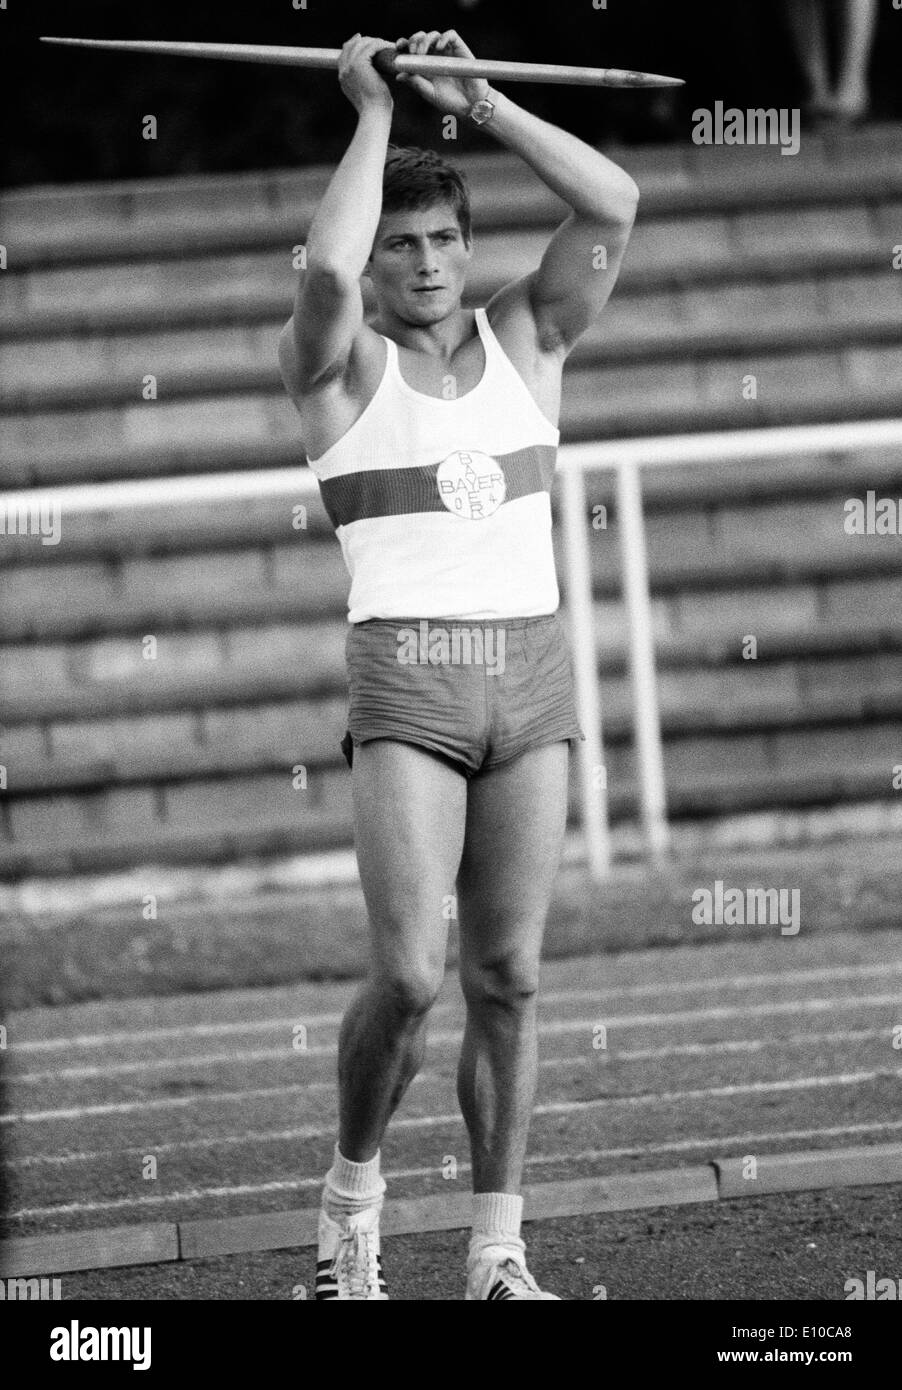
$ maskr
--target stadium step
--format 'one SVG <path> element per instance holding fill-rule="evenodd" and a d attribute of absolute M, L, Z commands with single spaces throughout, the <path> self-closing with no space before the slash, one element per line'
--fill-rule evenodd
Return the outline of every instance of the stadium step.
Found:
<path fill-rule="evenodd" d="M 902 413 L 902 343 L 885 346 L 836 347 L 824 352 L 762 354 L 760 350 L 698 362 L 671 359 L 661 364 L 586 368 L 576 364 L 565 378 L 560 425 L 563 440 L 586 440 L 836 420 L 842 402 L 841 418 L 887 418 Z M 135 403 L 107 409 L 63 410 L 41 415 L 11 414 L 0 418 L 0 456 L 10 461 L 5 471 L 8 487 L 47 486 L 91 479 L 153 476 L 218 469 L 233 470 L 248 466 L 302 465 L 305 458 L 298 415 L 282 391 L 173 399 L 142 400 L 136 383 Z M 750 378 L 755 378 L 756 398 L 748 397 Z"/>
<path fill-rule="evenodd" d="M 314 616 L 324 608 L 340 611 L 347 588 L 347 571 L 318 499 L 300 503 L 288 496 L 265 498 L 248 508 L 225 496 L 217 517 L 211 505 L 199 524 L 185 505 L 160 508 L 143 521 L 140 508 L 61 516 L 60 543 L 45 545 L 35 533 L 5 536 L 0 640 L 126 631 L 134 624 L 193 627 L 237 617 Z M 780 501 L 759 499 L 731 504 L 722 499 L 703 508 L 647 506 L 646 519 L 650 582 L 659 596 L 690 585 L 694 590 L 731 588 L 742 578 L 756 584 L 899 574 L 900 535 L 849 534 L 847 502 L 866 498 L 863 489 L 847 479 L 847 490 L 837 495 Z M 603 517 L 604 529 L 593 529 L 590 562 L 595 593 L 609 595 L 620 592 L 622 557 L 617 513 L 612 507 Z M 892 502 L 902 519 L 902 478 L 875 495 Z M 566 574 L 566 558 L 559 532 L 554 541 L 559 574 Z M 293 507 L 306 507 L 306 526 L 293 531 Z"/>
<path fill-rule="evenodd" d="M 676 352 L 695 360 L 745 352 L 825 351 L 832 348 L 902 343 L 902 275 L 887 286 L 886 272 L 791 281 L 773 287 L 763 301 L 760 286 L 746 283 L 718 289 L 686 288 L 663 295 L 615 297 L 611 312 L 582 339 L 569 359 L 571 368 L 610 363 L 664 361 Z M 210 325 L 165 332 L 87 333 L 66 337 L 54 336 L 0 344 L 0 411 L 56 410 L 102 404 L 140 404 L 145 375 L 154 375 L 160 396 L 165 399 L 282 389 L 275 348 L 290 305 L 285 304 L 280 318 L 262 324 Z"/>
<path fill-rule="evenodd" d="M 0 335 L 14 338 L 123 330 L 151 332 L 166 328 L 283 320 L 289 315 L 298 272 L 292 264 L 294 241 L 277 250 L 227 255 L 23 271 L 11 266 L 4 275 L 4 301 L 0 311 Z M 718 217 L 657 218 L 643 214 L 633 233 L 619 281 L 619 293 L 648 294 L 679 286 L 692 290 L 818 275 L 853 275 L 886 267 L 899 223 L 900 200 L 825 216 L 806 208 Z M 482 303 L 501 285 L 536 268 L 555 224 L 553 220 L 539 230 L 521 229 L 514 233 L 484 233 L 474 240 L 474 258 L 468 278 L 468 299 Z M 371 311 L 375 302 L 367 292 L 364 302 Z"/>
<path fill-rule="evenodd" d="M 5 644 L 0 672 L 0 723 L 8 726 L 132 714 L 204 709 L 208 705 L 237 704 L 334 694 L 344 689 L 346 624 L 274 621 L 261 617 L 258 623 L 179 631 L 158 623 L 154 632 L 141 631 L 66 642 Z M 654 597 L 651 613 L 661 671 L 738 665 L 749 682 L 755 659 L 767 663 L 789 657 L 870 654 L 884 647 L 892 653 L 902 649 L 902 582 L 895 574 L 889 578 L 712 591 L 697 591 L 684 587 L 672 595 Z M 600 600 L 595 607 L 595 637 L 602 671 L 619 671 L 625 668 L 629 634 L 626 612 L 620 600 Z M 750 637 L 755 638 L 757 656 L 744 660 Z M 867 698 L 867 666 L 863 670 L 861 698 Z"/>
<path fill-rule="evenodd" d="M 348 771 L 326 768 L 309 776 L 305 787 L 295 787 L 290 769 L 277 773 L 197 779 L 164 786 L 148 783 L 71 794 L 19 795 L 0 820 L 0 871 L 12 875 L 110 869 L 136 862 L 191 862 L 253 854 L 319 850 L 349 843 L 352 829 L 351 790 Z M 889 799 L 902 736 L 902 720 L 866 725 L 735 737 L 689 737 L 668 742 L 665 755 L 669 807 L 673 815 L 714 815 L 773 806 L 824 805 L 848 799 Z M 606 751 L 610 808 L 615 821 L 635 813 L 638 792 L 632 748 L 615 744 Z M 571 785 L 571 824 L 578 814 L 575 785 Z"/>
<path fill-rule="evenodd" d="M 343 765 L 337 749 L 346 727 L 347 702 L 337 679 L 334 699 L 287 699 L 277 703 L 215 706 L 208 699 L 202 706 L 90 719 L 52 719 L 48 723 L 7 726 L 4 739 L 9 785 L 19 794 L 152 781 L 157 788 L 203 775 L 233 776 L 258 771 L 297 775 L 294 770 Z M 665 738 L 712 731 L 732 735 L 840 724 L 850 717 L 866 720 L 902 716 L 902 655 L 902 651 L 820 660 L 755 661 L 718 669 L 663 669 L 660 680 L 660 714 Z M 633 725 L 631 687 L 625 673 L 604 674 L 599 681 L 603 731 L 606 747 L 631 741 Z"/>
<path fill-rule="evenodd" d="M 44 495 L 41 506 L 58 505 L 66 540 L 62 549 L 52 536 L 39 537 L 37 525 L 8 525 L 0 551 L 0 571 L 5 567 L 4 586 L 26 601 L 29 584 L 54 583 L 43 567 L 71 565 L 72 561 L 97 557 L 105 561 L 103 591 L 128 596 L 114 562 L 138 557 L 149 566 L 142 578 L 152 593 L 156 561 L 161 561 L 160 580 L 169 589 L 165 571 L 178 568 L 163 558 L 181 554 L 186 581 L 194 563 L 206 567 L 200 574 L 201 586 L 217 560 L 204 561 L 204 551 L 230 551 L 238 569 L 250 574 L 262 558 L 245 555 L 249 547 L 275 546 L 273 565 L 303 564 L 300 544 L 329 540 L 331 549 L 317 549 L 317 573 L 339 559 L 333 533 L 311 472 L 286 470 L 283 481 L 257 487 L 245 473 L 238 491 L 233 475 L 188 477 L 181 485 L 168 480 L 150 480 L 139 501 L 114 487 L 107 505 L 98 505 L 93 488 Z M 799 517 L 826 497 L 842 513 L 848 499 L 872 493 L 883 498 L 902 497 L 902 464 L 894 447 L 885 447 L 758 459 L 740 467 L 735 462 L 661 465 L 643 471 L 642 488 L 645 510 L 651 525 L 656 512 L 695 522 L 695 514 L 710 517 L 713 512 L 791 504 Z M 594 531 L 616 527 L 616 492 L 611 468 L 588 472 L 585 479 L 587 517 L 592 519 Z M 14 495 L 29 519 L 36 495 L 24 492 Z M 94 571 L 80 564 L 71 573 L 88 581 Z M 552 491 L 552 510 L 560 511 L 559 483 Z M 17 588 L 16 566 L 29 566 Z M 9 631 L 0 609 L 0 637 Z M 294 544 L 284 545 L 289 531 Z"/>
<path fill-rule="evenodd" d="M 162 255 L 209 253 L 221 247 L 269 245 L 289 239 L 307 226 L 327 183 L 330 171 L 322 166 L 299 171 L 275 171 L 202 179 L 145 181 L 17 191 L 5 194 L 0 202 L 0 220 L 9 243 L 18 248 L 14 264 L 73 263 L 131 258 L 156 248 Z M 857 204 L 876 188 L 888 197 L 902 193 L 902 175 L 898 162 L 899 128 L 889 125 L 862 133 L 804 136 L 804 158 L 785 159 L 777 147 L 751 145 L 744 149 L 740 169 L 733 148 L 692 146 L 608 151 L 634 173 L 650 213 L 676 212 L 805 202 L 817 204 Z M 523 181 L 522 164 L 510 155 L 463 156 L 454 161 L 468 174 L 479 219 L 489 225 L 515 227 L 547 221 L 562 205 L 535 180 Z"/>

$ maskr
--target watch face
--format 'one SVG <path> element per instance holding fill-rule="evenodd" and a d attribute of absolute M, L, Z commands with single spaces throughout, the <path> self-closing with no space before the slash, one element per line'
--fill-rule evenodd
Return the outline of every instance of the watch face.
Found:
<path fill-rule="evenodd" d="M 494 104 L 487 99 L 481 99 L 475 103 L 470 113 L 472 119 L 478 124 L 483 124 L 494 114 Z"/>

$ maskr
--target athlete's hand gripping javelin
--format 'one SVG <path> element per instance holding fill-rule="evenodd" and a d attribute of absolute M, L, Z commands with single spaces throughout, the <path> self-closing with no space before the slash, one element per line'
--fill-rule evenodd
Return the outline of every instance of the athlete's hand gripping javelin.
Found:
<path fill-rule="evenodd" d="M 398 74 L 395 81 L 408 84 L 426 101 L 445 113 L 466 116 L 475 103 L 489 96 L 489 82 L 483 78 L 456 78 L 449 76 L 440 76 L 430 79 L 414 74 Z M 420 30 L 410 37 L 397 39 L 397 52 L 420 55 L 430 53 L 447 57 L 476 58 L 474 54 L 455 30 L 429 32 Z"/>
<path fill-rule="evenodd" d="M 378 52 L 387 49 L 394 51 L 396 46 L 390 42 L 376 37 L 362 36 L 359 32 L 344 44 L 341 51 L 338 68 L 338 80 L 343 91 L 357 111 L 362 114 L 365 108 L 383 108 L 390 111 L 393 107 L 392 89 L 373 65 L 373 59 Z"/>

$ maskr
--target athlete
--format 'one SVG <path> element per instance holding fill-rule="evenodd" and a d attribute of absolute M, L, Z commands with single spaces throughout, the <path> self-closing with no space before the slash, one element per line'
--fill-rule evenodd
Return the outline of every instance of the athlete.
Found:
<path fill-rule="evenodd" d="M 385 1190 L 379 1151 L 388 1122 L 424 1059 L 427 1016 L 443 981 L 448 918 L 458 915 L 460 977 L 467 1015 L 456 1086 L 470 1141 L 474 1200 L 465 1299 L 550 1300 L 527 1269 L 521 1226 L 521 1179 L 537 1077 L 536 1005 L 542 935 L 566 828 L 569 743 L 583 737 L 575 709 L 570 651 L 559 616 L 549 497 L 555 463 L 563 363 L 579 337 L 596 321 L 613 288 L 634 220 L 639 190 L 629 175 L 584 142 L 530 114 L 484 81 L 397 76 L 439 111 L 482 126 L 522 159 L 570 208 L 535 270 L 501 288 L 484 308 L 464 309 L 460 300 L 473 250 L 468 194 L 462 176 L 432 152 L 389 146 L 394 96 L 372 61 L 380 49 L 473 57 L 454 30 L 418 32 L 396 43 L 357 34 L 342 47 L 338 81 L 359 115 L 354 136 L 312 220 L 294 311 L 279 340 L 283 381 L 301 416 L 305 448 L 351 575 L 348 636 L 349 714 L 343 750 L 351 768 L 356 850 L 371 930 L 371 972 L 343 1019 L 339 1041 L 339 1133 L 321 1204 L 316 1299 L 387 1299 L 379 1242 L 379 1217 Z M 378 312 L 366 323 L 360 281 L 369 277 Z"/>

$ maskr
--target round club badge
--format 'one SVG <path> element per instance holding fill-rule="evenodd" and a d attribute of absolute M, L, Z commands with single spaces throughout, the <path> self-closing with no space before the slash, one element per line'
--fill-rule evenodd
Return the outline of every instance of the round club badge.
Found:
<path fill-rule="evenodd" d="M 441 462 L 436 475 L 439 497 L 446 508 L 454 514 L 467 519 L 484 519 L 494 513 L 506 499 L 506 478 L 497 460 L 481 452 L 460 450 L 452 453 Z"/>

